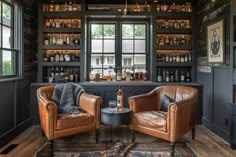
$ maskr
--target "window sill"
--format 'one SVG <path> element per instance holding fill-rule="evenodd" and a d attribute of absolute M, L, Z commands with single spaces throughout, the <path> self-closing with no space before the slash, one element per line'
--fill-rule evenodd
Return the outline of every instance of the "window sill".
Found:
<path fill-rule="evenodd" d="M 7 82 L 9 82 L 21 80 L 24 78 L 22 77 L 15 77 L 13 78 L 4 78 L 0 79 L 0 83 Z"/>

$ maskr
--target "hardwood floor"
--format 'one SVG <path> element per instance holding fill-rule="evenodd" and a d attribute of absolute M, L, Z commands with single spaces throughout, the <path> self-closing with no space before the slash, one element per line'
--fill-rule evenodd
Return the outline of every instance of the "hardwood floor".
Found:
<path fill-rule="evenodd" d="M 198 126 L 196 129 L 196 136 L 195 141 L 191 140 L 191 134 L 189 133 L 184 136 L 184 137 L 188 142 L 198 156 L 199 157 L 236 157 L 236 151 L 230 149 L 229 144 L 219 137 L 214 134 L 203 126 Z M 41 136 L 41 130 L 39 126 L 32 126 L 32 127 L 28 129 L 18 136 L 12 141 L 2 148 L 1 147 L 0 152 L 12 144 L 19 144 L 16 148 L 12 150 L 9 154 L 5 155 L 0 155 L 0 157 L 33 157 L 36 151 L 45 143 L 46 139 L 46 138 Z"/>

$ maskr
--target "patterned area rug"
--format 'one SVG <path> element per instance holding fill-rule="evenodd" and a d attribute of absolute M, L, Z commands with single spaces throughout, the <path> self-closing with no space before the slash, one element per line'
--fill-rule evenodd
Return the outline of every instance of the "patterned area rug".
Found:
<path fill-rule="evenodd" d="M 99 137 L 102 137 L 97 145 L 95 142 L 93 132 L 89 132 L 65 138 L 58 139 L 54 141 L 54 151 L 53 156 L 56 157 L 171 157 L 171 148 L 170 143 L 150 136 L 139 133 L 136 134 L 136 142 L 132 144 L 130 140 L 127 144 L 127 134 L 124 136 L 122 131 L 119 128 L 113 135 L 113 142 L 108 142 L 107 146 L 104 137 L 105 132 Z M 198 157 L 193 151 L 187 144 L 186 141 L 181 141 L 176 143 L 175 152 L 174 157 Z M 35 157 L 50 157 L 52 151 L 47 141 L 38 151 L 35 155 Z"/>

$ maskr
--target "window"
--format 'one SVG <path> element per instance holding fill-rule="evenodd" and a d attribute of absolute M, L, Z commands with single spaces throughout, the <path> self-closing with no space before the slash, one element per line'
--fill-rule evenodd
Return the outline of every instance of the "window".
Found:
<path fill-rule="evenodd" d="M 146 63 L 147 63 L 147 54 L 148 49 L 147 44 L 147 31 L 148 22 L 144 21 L 138 22 L 137 21 L 128 23 L 122 20 L 118 22 L 110 22 L 90 21 L 89 24 L 88 34 L 89 36 L 89 44 L 88 50 L 90 57 L 87 58 L 90 60 L 89 70 L 93 73 L 99 73 L 101 78 L 107 74 L 111 73 L 112 70 L 116 70 L 120 69 L 123 73 L 127 70 L 131 72 L 142 72 L 147 69 Z M 94 59 L 99 57 L 102 59 Z"/>
<path fill-rule="evenodd" d="M 135 24 L 129 23 L 131 24 L 122 24 L 122 65 L 123 69 L 122 70 L 123 72 L 127 70 L 130 71 L 144 71 L 146 68 L 146 24 L 138 24 L 140 23 Z"/>
<path fill-rule="evenodd" d="M 0 0 L 0 50 L 0 77 L 2 78 L 7 77 L 16 76 L 18 71 L 17 68 L 17 57 L 18 59 L 17 50 L 17 43 L 14 41 L 19 41 L 17 40 L 18 34 L 15 32 L 22 32 L 18 30 L 20 30 L 21 26 L 16 29 L 17 24 L 17 16 L 14 15 L 16 15 L 21 16 L 15 11 L 19 11 L 16 9 L 18 8 L 16 4 L 9 3 L 6 1 Z"/>

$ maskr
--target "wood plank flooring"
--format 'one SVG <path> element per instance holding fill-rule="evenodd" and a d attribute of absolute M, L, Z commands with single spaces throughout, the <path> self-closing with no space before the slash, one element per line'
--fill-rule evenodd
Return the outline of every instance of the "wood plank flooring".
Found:
<path fill-rule="evenodd" d="M 236 157 L 236 151 L 230 149 L 229 144 L 219 137 L 214 134 L 203 126 L 197 126 L 196 133 L 196 137 L 195 141 L 191 140 L 191 135 L 190 133 L 186 134 L 184 138 L 188 141 L 189 141 L 189 145 L 193 148 L 194 152 L 199 156 L 197 157 Z M 39 126 L 32 126 L 32 127 L 28 129 L 14 139 L 5 146 L 1 148 L 0 147 L 0 152 L 10 145 L 13 144 L 19 144 L 16 148 L 6 155 L 0 155 L 0 157 L 33 157 L 36 151 L 46 142 L 46 138 L 41 136 L 41 130 Z"/>

